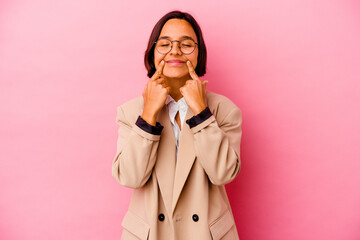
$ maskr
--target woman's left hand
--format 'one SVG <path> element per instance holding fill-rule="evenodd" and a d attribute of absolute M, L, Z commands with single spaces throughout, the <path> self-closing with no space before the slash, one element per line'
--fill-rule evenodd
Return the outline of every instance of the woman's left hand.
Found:
<path fill-rule="evenodd" d="M 195 115 L 199 114 L 202 111 L 207 107 L 206 100 L 206 86 L 208 82 L 209 81 L 204 81 L 202 82 L 196 74 L 191 62 L 187 60 L 187 66 L 189 70 L 189 73 L 192 79 L 187 81 L 186 82 L 184 86 L 179 89 L 185 100 L 187 104 L 191 109 Z"/>

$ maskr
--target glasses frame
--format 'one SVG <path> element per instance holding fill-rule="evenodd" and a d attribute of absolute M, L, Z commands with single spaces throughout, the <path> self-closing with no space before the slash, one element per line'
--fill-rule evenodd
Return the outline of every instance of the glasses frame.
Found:
<path fill-rule="evenodd" d="M 158 40 L 154 42 L 154 47 L 159 53 L 164 55 L 168 53 L 172 50 L 173 44 L 173 42 L 177 42 L 179 43 L 178 46 L 180 50 L 184 55 L 188 55 L 194 52 L 196 48 L 197 45 L 198 47 L 198 42 L 197 44 L 194 40 L 190 39 L 177 40 L 170 41 L 169 39 L 164 39 L 167 40 L 171 43 L 170 51 L 169 49 L 169 51 L 165 53 L 161 53 L 156 47 L 156 43 L 161 39 L 158 39 Z M 195 44 L 195 46 L 192 52 L 189 53 L 185 53 L 182 51 L 180 43 L 185 40 L 190 40 L 194 42 Z"/>

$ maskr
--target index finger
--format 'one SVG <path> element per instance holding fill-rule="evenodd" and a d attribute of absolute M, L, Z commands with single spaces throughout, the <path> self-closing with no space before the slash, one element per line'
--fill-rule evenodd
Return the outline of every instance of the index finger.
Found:
<path fill-rule="evenodd" d="M 201 81 L 200 80 L 195 71 L 191 62 L 188 60 L 187 62 L 187 66 L 189 70 L 189 73 L 193 80 L 197 80 Z"/>
<path fill-rule="evenodd" d="M 152 80 L 152 81 L 160 77 L 162 73 L 163 68 L 165 64 L 165 62 L 163 59 L 158 66 L 158 67 L 156 71 L 153 76 L 152 76 L 150 80 Z"/>

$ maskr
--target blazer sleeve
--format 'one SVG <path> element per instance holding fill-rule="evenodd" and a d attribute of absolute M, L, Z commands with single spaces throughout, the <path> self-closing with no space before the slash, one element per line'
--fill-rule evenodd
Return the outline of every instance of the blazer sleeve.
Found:
<path fill-rule="evenodd" d="M 210 181 L 216 185 L 223 185 L 232 181 L 239 173 L 241 164 L 240 157 L 240 144 L 242 132 L 241 124 L 242 124 L 242 111 L 234 105 L 234 106 L 220 123 L 218 123 L 214 115 L 212 115 L 204 121 L 197 125 L 191 128 L 194 135 L 194 146 L 197 158 L 207 174 Z"/>
<path fill-rule="evenodd" d="M 116 121 L 119 126 L 118 130 L 117 151 L 115 158 L 113 159 L 112 170 L 112 176 L 122 185 L 132 188 L 137 188 L 141 187 L 146 183 L 150 176 L 156 160 L 157 150 L 159 143 L 160 135 L 147 132 L 133 122 L 129 122 L 126 118 L 123 108 L 120 105 L 117 109 L 117 114 Z"/>

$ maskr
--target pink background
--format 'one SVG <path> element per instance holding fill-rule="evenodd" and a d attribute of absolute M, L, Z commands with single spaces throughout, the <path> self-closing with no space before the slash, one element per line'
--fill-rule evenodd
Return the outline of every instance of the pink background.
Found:
<path fill-rule="evenodd" d="M 119 185 L 111 175 L 111 165 L 116 152 L 117 126 L 115 122 L 116 107 L 125 101 L 140 95 L 147 80 L 143 56 L 150 32 L 159 18 L 169 11 L 177 9 L 190 12 L 198 21 L 203 31 L 208 50 L 207 74 L 201 79 L 209 80 L 208 89 L 227 96 L 235 102 L 243 112 L 243 136 L 241 146 L 242 169 L 237 179 L 227 187 L 241 240 L 355 240 L 360 239 L 360 53 L 360 3 L 355 0 L 305 0 L 197 1 L 126 1 L 64 0 L 60 1 L 32 0 L 2 0 L 0 6 L 0 240 L 94 239 L 118 240 L 122 230 L 120 224 L 128 206 L 131 190 Z"/>

